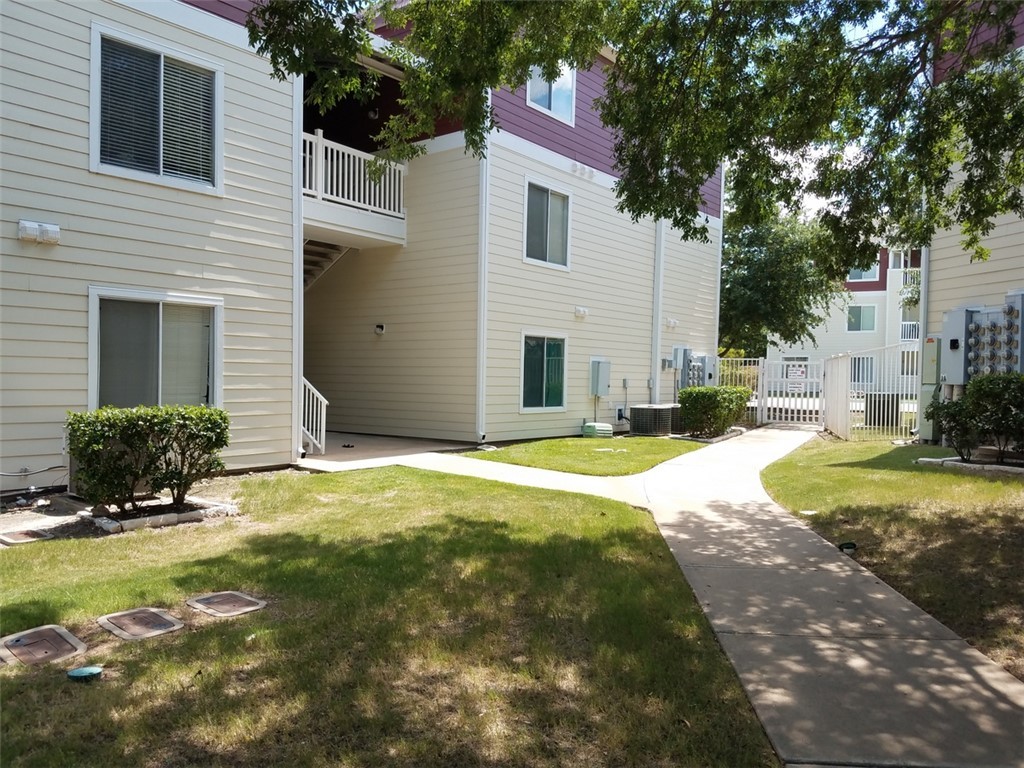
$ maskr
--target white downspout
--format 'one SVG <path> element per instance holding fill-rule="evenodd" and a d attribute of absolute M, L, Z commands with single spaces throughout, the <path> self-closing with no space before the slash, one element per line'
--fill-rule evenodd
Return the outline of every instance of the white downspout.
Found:
<path fill-rule="evenodd" d="M 486 437 L 487 393 L 488 317 L 488 259 L 489 237 L 490 175 L 489 154 L 491 146 L 489 133 L 485 138 L 484 153 L 479 165 L 478 287 L 476 390 L 476 429 L 478 441 L 482 443 Z M 491 94 L 488 90 L 487 99 L 490 107 Z"/>
<path fill-rule="evenodd" d="M 302 157 L 303 79 L 301 75 L 294 78 L 293 85 L 292 112 L 292 157 L 293 179 L 292 185 L 293 262 L 292 288 L 293 292 L 292 343 L 292 406 L 293 460 L 298 460 L 302 453 L 302 396 L 304 320 L 303 228 Z"/>
<path fill-rule="evenodd" d="M 650 392 L 651 403 L 660 403 L 660 380 L 661 376 L 660 365 L 660 357 L 662 328 L 662 298 L 664 267 L 665 233 L 665 220 L 659 218 L 655 225 L 655 252 L 652 321 L 651 377 L 652 385 Z"/>

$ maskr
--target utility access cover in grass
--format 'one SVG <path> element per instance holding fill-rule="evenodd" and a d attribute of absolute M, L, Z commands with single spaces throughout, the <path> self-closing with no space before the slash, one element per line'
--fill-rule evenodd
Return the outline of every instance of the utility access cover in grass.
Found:
<path fill-rule="evenodd" d="M 152 637 L 175 631 L 183 627 L 184 623 L 165 611 L 155 608 L 145 607 L 122 612 L 105 615 L 97 620 L 100 625 L 122 639 L 133 640 Z"/>
<path fill-rule="evenodd" d="M 186 601 L 188 605 L 198 610 L 217 617 L 230 617 L 261 609 L 265 606 L 266 602 L 242 593 L 233 591 L 223 591 L 200 596 Z"/>
<path fill-rule="evenodd" d="M 61 660 L 73 656 L 86 650 L 86 645 L 64 628 L 57 625 L 46 625 L 0 638 L 0 657 L 7 663 L 19 662 L 28 665 L 32 665 Z"/>
<path fill-rule="evenodd" d="M 16 531 L 0 534 L 0 543 L 10 546 L 29 543 L 53 538 L 52 534 L 37 530 L 24 530 L 22 531 Z"/>

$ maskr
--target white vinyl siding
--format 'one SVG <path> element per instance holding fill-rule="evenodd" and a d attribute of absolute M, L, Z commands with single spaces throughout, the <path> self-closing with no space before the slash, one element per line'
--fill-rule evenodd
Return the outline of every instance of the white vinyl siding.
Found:
<path fill-rule="evenodd" d="M 615 406 L 649 402 L 653 352 L 652 347 L 656 228 L 649 218 L 636 223 L 616 209 L 616 197 L 611 185 L 573 173 L 571 160 L 544 162 L 544 151 L 521 143 L 502 143 L 500 135 L 489 148 L 491 214 L 488 252 L 487 395 L 486 432 L 489 441 L 579 434 L 583 421 L 615 422 Z M 666 229 L 663 307 L 665 314 L 679 319 L 678 327 L 661 333 L 667 357 L 673 343 L 684 344 L 702 352 L 715 352 L 719 229 L 713 221 L 708 245 L 681 241 L 677 232 Z M 536 268 L 536 263 L 523 259 L 527 205 L 524 190 L 529 182 L 561 191 L 571 196 L 570 270 Z M 535 411 L 523 408 L 523 335 L 566 339 L 564 409 Z M 596 401 L 589 393 L 591 357 L 611 362 L 611 395 Z M 671 390 L 662 384 L 662 397 L 671 400 Z"/>
<path fill-rule="evenodd" d="M 557 192 L 535 183 L 527 183 L 525 254 L 527 260 L 543 262 L 564 267 L 568 267 L 570 219 L 569 207 L 569 195 Z"/>
<path fill-rule="evenodd" d="M 553 81 L 546 81 L 538 68 L 532 69 L 530 79 L 527 84 L 527 102 L 530 106 L 543 112 L 567 124 L 574 125 L 575 111 L 575 70 L 563 66 L 557 78 Z"/>
<path fill-rule="evenodd" d="M 220 168 L 222 164 L 223 68 L 221 64 L 184 53 L 146 38 L 100 23 L 92 27 L 91 105 L 96 109 L 91 126 L 91 167 L 94 171 L 124 176 L 144 181 L 155 181 L 198 191 L 221 193 Z"/>
<path fill-rule="evenodd" d="M 0 470 L 16 474 L 4 481 L 4 488 L 23 488 L 28 482 L 16 475 L 20 467 L 41 468 L 67 463 L 61 450 L 66 412 L 87 410 L 98 381 L 90 375 L 90 285 L 215 297 L 223 301 L 221 404 L 231 418 L 231 443 L 223 455 L 230 469 L 286 464 L 292 460 L 292 330 L 294 257 L 292 138 L 292 83 L 272 80 L 268 63 L 246 48 L 220 41 L 217 36 L 228 23 L 183 4 L 130 4 L 98 0 L 88 3 L 54 1 L 45 3 L 0 2 L 0 62 L 3 86 L 0 156 L 4 198 L 0 218 L 0 346 L 4 355 L 0 372 Z M 221 63 L 225 117 L 217 131 L 222 135 L 219 179 L 224 196 L 182 193 L 210 185 L 140 174 L 159 183 L 142 183 L 127 174 L 91 172 L 91 130 L 100 109 L 91 110 L 94 23 L 169 50 L 182 62 L 199 51 Z M 16 238 L 18 219 L 53 223 L 62 228 L 59 245 L 33 244 Z M 34 475 L 29 481 L 39 486 L 66 482 L 66 471 Z M 165 11 L 177 13 L 182 23 L 169 23 L 157 15 Z"/>
<path fill-rule="evenodd" d="M 329 430 L 467 441 L 475 440 L 477 285 L 480 163 L 460 148 L 421 156 L 410 162 L 406 190 L 408 245 L 349 252 L 305 293 L 305 376 L 329 400 L 328 425 Z M 387 327 L 384 335 L 376 335 L 373 328 L 381 323 Z"/>
<path fill-rule="evenodd" d="M 1024 288 L 1024 220 L 1008 214 L 996 217 L 994 229 L 982 242 L 991 251 L 988 261 L 973 263 L 961 245 L 962 235 L 957 231 L 944 231 L 935 235 L 929 257 L 929 272 L 927 333 L 941 333 L 943 313 L 955 308 L 966 306 L 992 306 L 1002 304 L 1008 291 Z"/>

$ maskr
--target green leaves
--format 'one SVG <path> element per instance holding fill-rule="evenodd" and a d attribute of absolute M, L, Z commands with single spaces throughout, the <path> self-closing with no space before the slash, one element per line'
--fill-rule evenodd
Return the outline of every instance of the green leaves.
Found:
<path fill-rule="evenodd" d="M 732 194 L 738 223 L 753 227 L 773 220 L 780 205 L 795 212 L 808 192 L 829 201 L 819 220 L 832 237 L 835 263 L 847 268 L 870 259 L 880 240 L 899 245 L 925 245 L 938 229 L 958 225 L 974 258 L 985 258 L 982 240 L 998 214 L 1024 212 L 1024 57 L 1013 55 L 1024 0 L 973 3 L 932 0 L 794 0 L 786 2 L 732 2 L 725 0 L 578 0 L 562 2 L 483 1 L 388 3 L 382 10 L 358 0 L 268 0 L 255 11 L 248 28 L 258 51 L 270 56 L 275 73 L 312 73 L 309 101 L 326 108 L 346 94 L 368 94 L 376 83 L 359 69 L 355 57 L 369 53 L 368 33 L 379 11 L 390 29 L 407 32 L 393 56 L 407 72 L 402 85 L 402 113 L 389 120 L 378 137 L 386 146 L 385 158 L 402 161 L 423 151 L 415 142 L 444 120 L 462 125 L 469 150 L 482 155 L 488 132 L 497 127 L 487 96 L 489 89 L 522 87 L 534 65 L 553 78 L 563 62 L 580 69 L 594 65 L 601 50 L 614 50 L 605 93 L 596 103 L 606 126 L 614 133 L 620 207 L 632 215 L 669 219 L 688 239 L 705 239 L 701 187 L 724 160 L 733 170 Z"/>
<path fill-rule="evenodd" d="M 115 504 L 124 512 L 129 505 L 136 507 L 136 494 L 147 487 L 152 491 L 171 490 L 174 504 L 182 504 L 194 482 L 224 468 L 219 453 L 229 442 L 229 418 L 224 410 L 202 406 L 140 406 L 133 408 L 106 407 L 83 413 L 68 413 L 66 425 L 70 455 L 76 460 L 75 481 L 81 495 L 93 503 Z"/>
<path fill-rule="evenodd" d="M 820 225 L 803 223 L 794 217 L 778 217 L 766 224 L 756 226 L 743 224 L 739 216 L 730 214 L 726 220 L 722 259 L 721 294 L 719 329 L 720 346 L 727 350 L 744 349 L 751 357 L 763 354 L 768 344 L 814 342 L 813 330 L 827 318 L 831 305 L 843 295 L 847 269 L 835 255 L 836 249 L 831 234 Z"/>

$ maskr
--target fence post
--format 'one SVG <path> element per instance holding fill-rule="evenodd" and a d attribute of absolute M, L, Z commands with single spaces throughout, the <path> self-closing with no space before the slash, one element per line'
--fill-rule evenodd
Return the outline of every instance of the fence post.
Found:
<path fill-rule="evenodd" d="M 763 357 L 758 359 L 758 397 L 757 424 L 760 425 L 767 423 L 767 408 L 766 385 L 766 358 Z"/>

